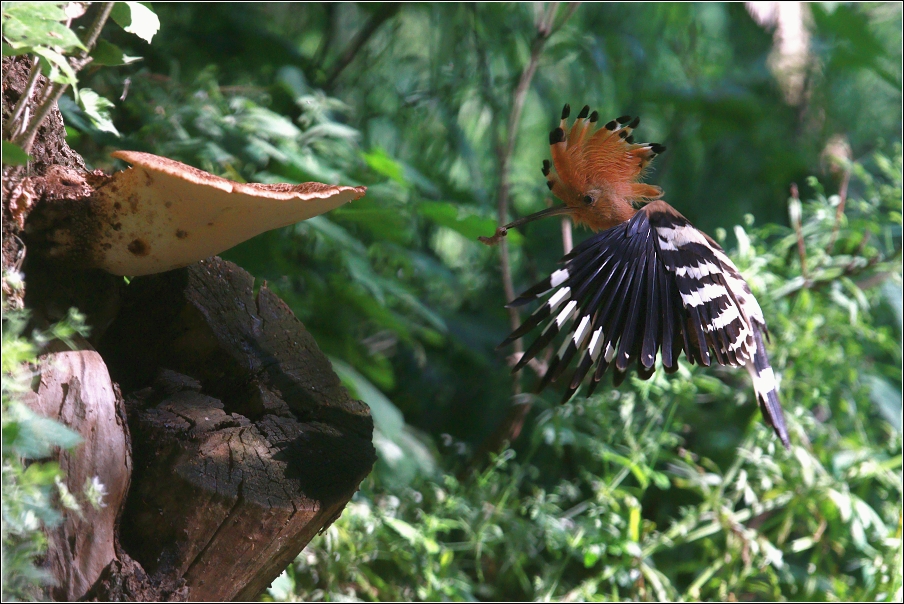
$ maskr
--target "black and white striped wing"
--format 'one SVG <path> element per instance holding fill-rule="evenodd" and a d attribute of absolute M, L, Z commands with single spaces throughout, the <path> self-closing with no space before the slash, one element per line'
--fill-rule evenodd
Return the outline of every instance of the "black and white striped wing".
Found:
<path fill-rule="evenodd" d="M 639 210 L 632 219 L 586 240 L 563 259 L 564 267 L 519 296 L 510 306 L 522 305 L 547 294 L 552 294 L 501 346 L 520 338 L 545 321 L 543 330 L 528 348 L 513 370 L 522 368 L 562 332 L 567 334 L 539 384 L 538 391 L 565 373 L 576 356 L 578 360 L 562 402 L 569 399 L 592 370 L 590 393 L 610 366 L 614 368 L 614 384 L 621 384 L 631 363 L 637 361 L 639 377 L 646 379 L 652 375 L 658 353 L 667 372 L 676 371 L 681 350 L 689 360 L 709 367 L 713 359 L 721 365 L 744 366 L 749 370 L 764 417 L 787 447 L 788 438 L 776 391 L 776 381 L 764 349 L 762 334 L 766 332 L 762 311 L 736 267 L 720 247 L 664 202 L 656 201 Z"/>

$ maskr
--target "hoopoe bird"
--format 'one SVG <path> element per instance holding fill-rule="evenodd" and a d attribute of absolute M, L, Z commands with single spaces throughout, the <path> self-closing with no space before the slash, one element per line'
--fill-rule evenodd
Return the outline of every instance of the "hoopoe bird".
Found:
<path fill-rule="evenodd" d="M 658 143 L 635 143 L 632 133 L 640 119 L 622 116 L 594 130 L 599 114 L 585 106 L 570 129 L 566 127 L 571 107 L 564 105 L 560 125 L 550 133 L 552 163 L 544 161 L 542 170 L 550 191 L 564 203 L 501 226 L 492 238 L 480 238 L 486 244 L 496 243 L 510 229 L 543 217 L 565 215 L 599 233 L 578 245 L 560 261 L 564 266 L 520 295 L 507 306 L 517 307 L 551 293 L 544 303 L 501 343 L 500 348 L 526 335 L 545 321 L 545 326 L 514 367 L 513 372 L 520 370 L 569 325 L 567 334 L 540 381 L 537 392 L 564 374 L 575 357 L 580 356 L 561 402 L 571 398 L 592 369 L 589 395 L 610 366 L 614 369 L 614 385 L 619 386 L 635 359 L 639 378 L 648 379 L 654 372 L 656 356 L 660 353 L 665 371 L 675 373 L 682 350 L 689 362 L 709 366 L 713 362 L 748 369 L 762 414 L 787 449 L 790 445 L 775 378 L 763 343 L 768 334 L 762 310 L 736 266 L 714 240 L 691 225 L 688 220 L 663 200 L 661 188 L 640 182 L 651 161 L 666 148 Z"/>

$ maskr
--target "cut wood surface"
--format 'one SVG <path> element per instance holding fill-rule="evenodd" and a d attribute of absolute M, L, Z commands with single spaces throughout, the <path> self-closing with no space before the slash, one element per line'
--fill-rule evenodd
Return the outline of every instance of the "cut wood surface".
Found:
<path fill-rule="evenodd" d="M 134 436 L 135 470 L 132 489 L 122 520 L 122 545 L 151 575 L 184 577 L 192 598 L 205 601 L 254 598 L 282 571 L 315 534 L 335 519 L 371 468 L 376 456 L 371 442 L 372 422 L 367 406 L 350 398 L 313 340 L 285 304 L 264 286 L 255 296 L 252 276 L 230 263 L 215 257 L 187 268 L 132 280 L 117 320 L 109 327 L 99 348 L 110 363 L 111 371 L 126 391 L 126 404 Z"/>

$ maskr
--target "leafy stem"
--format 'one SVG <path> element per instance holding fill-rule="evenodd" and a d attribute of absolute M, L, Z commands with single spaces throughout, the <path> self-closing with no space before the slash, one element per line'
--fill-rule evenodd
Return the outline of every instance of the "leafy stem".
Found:
<path fill-rule="evenodd" d="M 41 125 L 66 89 L 69 84 L 56 82 L 47 86 L 46 91 L 34 115 L 22 133 L 15 137 L 13 141 L 21 146 L 26 153 L 30 152 L 36 135 Z M 92 60 L 89 55 L 110 15 L 115 4 L 114 2 L 107 2 L 102 5 L 94 21 L 87 31 L 83 43 L 85 48 L 70 60 L 70 64 L 76 73 L 89 64 Z M 30 95 L 31 89 L 27 88 L 23 96 L 27 100 Z M 31 84 L 31 75 L 29 83 Z"/>
<path fill-rule="evenodd" d="M 27 84 L 15 107 L 13 112 L 6 124 L 5 130 L 12 136 L 19 134 L 17 125 L 35 88 L 41 71 L 39 58 L 34 57 Z"/>

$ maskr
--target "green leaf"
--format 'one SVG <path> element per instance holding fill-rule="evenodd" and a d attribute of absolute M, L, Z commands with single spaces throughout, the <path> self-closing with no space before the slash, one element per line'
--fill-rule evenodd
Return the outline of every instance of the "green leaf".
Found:
<path fill-rule="evenodd" d="M 3 15 L 8 18 L 15 18 L 28 21 L 35 20 L 51 20 L 59 22 L 66 20 L 67 16 L 62 2 L 40 2 L 15 1 L 11 2 L 2 2 L 2 9 Z"/>
<path fill-rule="evenodd" d="M 296 588 L 295 581 L 287 570 L 281 573 L 270 585 L 267 590 L 269 595 L 273 597 L 275 601 L 289 601 Z"/>
<path fill-rule="evenodd" d="M 402 165 L 387 154 L 383 149 L 378 147 L 368 152 L 362 154 L 363 159 L 372 170 L 401 184 L 408 184 L 404 177 L 404 169 Z"/>
<path fill-rule="evenodd" d="M 419 541 L 419 532 L 410 524 L 397 518 L 387 517 L 384 521 L 402 537 L 411 544 L 414 545 Z"/>
<path fill-rule="evenodd" d="M 3 163 L 10 165 L 24 165 L 33 158 L 29 155 L 19 146 L 7 141 L 2 141 L 2 149 Z"/>
<path fill-rule="evenodd" d="M 371 198 L 368 190 L 368 203 L 356 204 L 347 204 L 331 211 L 331 218 L 344 223 L 354 222 L 358 227 L 366 229 L 372 233 L 375 239 L 383 241 L 390 241 L 402 245 L 410 244 L 412 237 L 411 221 L 409 212 L 400 210 L 395 207 L 379 207 L 380 200 Z"/>
<path fill-rule="evenodd" d="M 60 471 L 59 465 L 55 462 L 49 462 L 47 463 L 38 463 L 30 464 L 25 470 L 23 476 L 30 484 L 38 486 L 51 486 L 59 475 Z"/>
<path fill-rule="evenodd" d="M 94 66 L 117 66 L 130 64 L 141 60 L 141 57 L 125 55 L 121 49 L 115 45 L 100 38 L 91 53 Z"/>
<path fill-rule="evenodd" d="M 650 476 L 652 480 L 656 487 L 662 490 L 667 490 L 671 487 L 671 483 L 668 476 L 662 472 L 651 471 Z"/>
<path fill-rule="evenodd" d="M 66 13 L 59 4 L 47 2 L 3 2 L 3 26 L 2 31 L 5 42 L 13 49 L 20 52 L 36 52 L 37 47 L 56 48 L 63 52 L 73 49 L 84 49 L 83 45 L 74 32 L 62 23 L 68 19 Z"/>
<path fill-rule="evenodd" d="M 72 68 L 67 58 L 63 55 L 50 48 L 40 46 L 32 49 L 32 52 L 42 58 L 42 67 L 49 79 L 54 82 L 63 84 L 74 85 L 77 83 L 77 78 L 76 73 Z"/>
<path fill-rule="evenodd" d="M 448 202 L 434 201 L 422 201 L 418 207 L 418 211 L 426 218 L 437 224 L 454 230 L 468 239 L 477 243 L 477 238 L 481 236 L 492 236 L 496 230 L 497 224 L 494 219 L 480 216 L 476 209 Z M 511 245 L 519 245 L 524 241 L 524 237 L 519 232 L 512 230 L 506 235 Z"/>
<path fill-rule="evenodd" d="M 900 434 L 904 429 L 902 426 L 901 392 L 886 380 L 877 375 L 868 374 L 863 377 L 863 380 L 869 389 L 869 395 L 871 400 L 885 418 L 894 428 Z"/>
<path fill-rule="evenodd" d="M 160 25 L 159 19 L 155 13 L 139 2 L 117 2 L 111 13 L 111 18 L 126 31 L 135 35 L 151 44 L 153 36 L 159 31 Z"/>
<path fill-rule="evenodd" d="M 26 51 L 18 51 L 4 42 L 0 46 L 2 49 L 2 56 L 6 57 L 7 56 L 16 56 L 22 54 L 26 54 Z"/>
<path fill-rule="evenodd" d="M 51 453 L 54 447 L 69 449 L 80 443 L 82 439 L 77 433 L 56 421 L 39 415 L 24 405 L 16 405 L 15 410 L 20 422 L 19 430 L 16 436 L 16 440 L 8 444 L 23 457 L 33 459 L 48 457 Z"/>
<path fill-rule="evenodd" d="M 115 105 L 106 98 L 102 97 L 92 90 L 87 88 L 80 91 L 79 104 L 86 115 L 90 118 L 93 125 L 99 130 L 119 136 L 119 133 L 113 124 L 109 111 Z"/>
<path fill-rule="evenodd" d="M 382 461 L 388 465 L 392 472 L 392 477 L 400 484 L 407 484 L 418 475 L 430 475 L 435 471 L 436 461 L 429 448 L 424 445 L 416 433 L 405 424 L 403 415 L 395 405 L 373 384 L 351 366 L 341 360 L 330 357 L 334 370 L 353 395 L 361 398 L 370 408 L 374 423 L 374 444 Z"/>
<path fill-rule="evenodd" d="M 353 394 L 361 399 L 370 407 L 375 427 L 381 431 L 384 435 L 393 440 L 399 437 L 405 424 L 403 416 L 397 407 L 378 389 L 352 367 L 339 359 L 331 358 L 331 362 L 335 371 L 345 385 Z"/>

